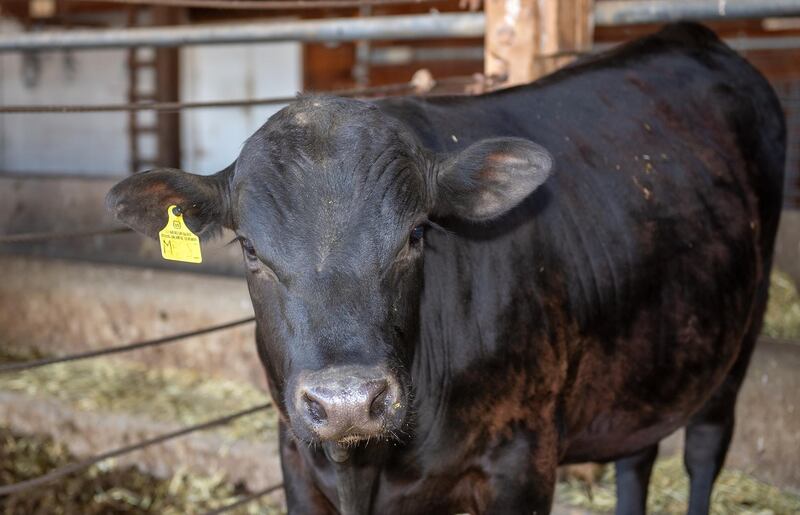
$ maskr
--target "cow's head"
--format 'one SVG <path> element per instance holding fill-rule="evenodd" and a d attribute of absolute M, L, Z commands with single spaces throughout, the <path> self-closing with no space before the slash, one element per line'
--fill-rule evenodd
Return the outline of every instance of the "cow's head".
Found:
<path fill-rule="evenodd" d="M 546 179 L 552 164 L 547 151 L 525 139 L 503 138 L 482 140 L 459 152 L 442 156 L 422 146 L 408 127 L 370 103 L 336 98 L 304 97 L 278 113 L 248 139 L 234 164 L 214 176 L 200 176 L 166 168 L 134 175 L 112 188 L 107 202 L 119 220 L 154 238 L 167 222 L 166 208 L 174 203 L 182 209 L 188 227 L 205 238 L 224 227 L 234 230 L 242 247 L 248 285 L 256 314 L 260 351 L 268 373 L 273 394 L 296 437 L 306 441 L 352 443 L 362 439 L 386 437 L 402 430 L 411 394 L 409 370 L 418 331 L 425 229 L 430 219 L 453 217 L 475 221 L 490 220 L 515 206 Z"/>

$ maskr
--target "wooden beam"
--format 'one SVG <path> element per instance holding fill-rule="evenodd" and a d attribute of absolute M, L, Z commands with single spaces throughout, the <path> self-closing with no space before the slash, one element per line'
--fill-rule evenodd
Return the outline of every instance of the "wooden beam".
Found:
<path fill-rule="evenodd" d="M 593 16 L 594 0 L 487 0 L 485 6 L 486 17 L 485 70 L 486 75 L 505 77 L 499 87 L 506 87 L 526 83 L 555 70 L 572 60 L 576 53 L 590 49 L 593 36 Z"/>
<path fill-rule="evenodd" d="M 154 50 L 155 54 L 155 96 L 157 102 L 180 101 L 179 86 L 179 48 L 159 48 Z M 180 113 L 157 113 L 157 161 L 159 166 L 179 168 L 181 164 Z M 185 18 L 184 9 L 160 6 L 155 6 L 152 12 L 154 26 L 175 26 L 183 22 Z"/>

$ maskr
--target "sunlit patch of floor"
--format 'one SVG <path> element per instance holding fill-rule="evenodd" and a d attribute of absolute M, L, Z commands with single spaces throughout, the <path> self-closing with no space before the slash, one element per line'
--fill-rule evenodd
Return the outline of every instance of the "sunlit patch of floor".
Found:
<path fill-rule="evenodd" d="M 756 515 L 787 515 L 800 513 L 800 495 L 764 483 L 740 471 L 724 469 L 717 481 L 712 496 L 711 513 L 717 515 L 739 514 Z M 669 514 L 686 514 L 688 499 L 688 479 L 680 455 L 657 460 L 651 480 L 648 498 L 648 513 Z M 616 497 L 614 482 L 614 466 L 608 466 L 597 482 L 591 485 L 582 480 L 572 479 L 558 483 L 556 499 L 561 504 L 578 507 L 600 513 L 614 512 Z"/>
<path fill-rule="evenodd" d="M 771 274 L 770 298 L 764 322 L 763 333 L 769 337 L 800 341 L 800 295 L 792 279 L 786 273 L 776 270 Z"/>

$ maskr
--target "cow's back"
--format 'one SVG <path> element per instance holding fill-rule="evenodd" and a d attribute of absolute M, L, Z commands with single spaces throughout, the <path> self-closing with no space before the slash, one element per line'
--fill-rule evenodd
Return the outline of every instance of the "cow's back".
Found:
<path fill-rule="evenodd" d="M 554 154 L 556 169 L 549 181 L 504 218 L 480 226 L 447 219 L 448 234 L 431 231 L 426 243 L 425 288 L 422 306 L 422 347 L 415 360 L 415 387 L 424 392 L 418 412 L 421 427 L 434 427 L 422 443 L 431 451 L 465 424 L 497 426 L 498 417 L 510 416 L 509 405 L 529 405 L 532 419 L 545 402 L 559 411 L 565 460 L 609 459 L 656 441 L 684 423 L 723 380 L 739 354 L 743 336 L 759 314 L 752 299 L 766 281 L 780 209 L 785 140 L 783 116 L 773 91 L 756 71 L 701 26 L 681 24 L 604 56 L 577 64 L 536 83 L 475 98 L 386 101 L 382 108 L 407 122 L 431 150 L 448 152 L 490 136 L 521 136 L 537 142 Z M 424 403 L 444 396 L 448 398 L 446 410 Z M 497 392 L 505 397 L 498 408 Z"/>

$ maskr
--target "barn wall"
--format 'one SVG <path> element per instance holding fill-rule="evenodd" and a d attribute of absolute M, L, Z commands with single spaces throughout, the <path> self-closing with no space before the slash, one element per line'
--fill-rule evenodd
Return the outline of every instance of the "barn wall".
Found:
<path fill-rule="evenodd" d="M 302 46 L 298 43 L 279 43 L 275 44 L 262 44 L 184 47 L 181 51 L 181 96 L 184 101 L 208 101 L 224 99 L 263 98 L 292 96 L 303 89 L 302 80 Z M 183 150 L 182 162 L 184 168 L 199 173 L 213 173 L 229 165 L 237 156 L 244 141 L 274 113 L 284 105 L 263 106 L 217 109 L 183 110 L 181 119 Z"/>
<path fill-rule="evenodd" d="M 119 176 L 128 173 L 131 159 L 128 136 L 128 113 L 102 113 L 60 114 L 56 113 L 0 115 L 0 172 L 95 176 Z M 33 104 L 79 104 L 124 103 L 128 101 L 128 54 L 126 50 L 88 50 L 70 52 L 0 53 L 0 105 Z M 194 46 L 181 49 L 180 92 L 182 101 L 201 101 L 292 96 L 302 89 L 302 47 L 297 42 L 250 45 Z M 252 107 L 186 110 L 181 113 L 182 131 L 182 167 L 201 173 L 211 173 L 228 165 L 236 156 L 246 138 L 282 105 Z M 154 74 L 140 73 L 139 89 L 144 92 L 153 90 Z M 154 137 L 143 138 L 143 155 L 154 155 L 156 142 Z M 18 25 L 0 19 L 0 32 L 7 33 L 21 30 Z M 152 112 L 141 112 L 139 124 L 152 124 L 155 118 Z"/>
<path fill-rule="evenodd" d="M 93 175 L 124 171 L 128 168 L 127 129 L 127 115 L 123 113 L 71 114 L 0 115 L 0 170 L 27 173 L 61 173 L 81 175 Z M 125 52 L 120 50 L 93 51 L 77 52 L 0 53 L 0 104 L 105 103 L 126 102 L 127 77 Z M 19 30 L 17 26 L 0 20 L 0 32 L 7 33 Z"/>

